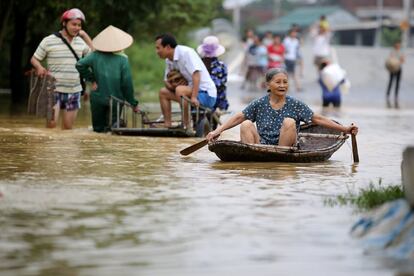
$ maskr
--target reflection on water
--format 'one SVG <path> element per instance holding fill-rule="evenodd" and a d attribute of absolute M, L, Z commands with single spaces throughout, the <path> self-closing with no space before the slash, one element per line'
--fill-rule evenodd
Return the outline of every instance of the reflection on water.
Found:
<path fill-rule="evenodd" d="M 309 164 L 261 163 L 222 163 L 206 147 L 187 157 L 178 156 L 179 150 L 199 140 L 195 139 L 128 137 L 92 133 L 88 128 L 88 118 L 82 114 L 75 131 L 48 130 L 43 128 L 44 122 L 24 115 L 12 117 L 0 115 L 0 193 L 0 275 L 129 275 L 133 274 L 154 275 L 227 275 L 232 272 L 242 275 L 290 275 L 340 275 L 388 275 L 406 265 L 361 252 L 361 247 L 349 237 L 348 231 L 356 216 L 352 207 L 328 207 L 323 204 L 325 198 L 367 185 L 381 177 L 384 183 L 393 184 L 400 182 L 401 153 L 405 146 L 414 141 L 413 111 L 407 110 L 342 110 L 340 120 L 346 122 L 357 121 L 361 129 L 358 139 L 361 163 L 353 166 L 349 140 L 328 162 Z M 229 134 L 237 139 L 236 131 Z"/>

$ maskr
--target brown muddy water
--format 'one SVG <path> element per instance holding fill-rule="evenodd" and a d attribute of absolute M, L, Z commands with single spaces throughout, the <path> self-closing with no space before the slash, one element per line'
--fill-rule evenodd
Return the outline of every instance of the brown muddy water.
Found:
<path fill-rule="evenodd" d="M 353 206 L 326 206 L 325 200 L 378 182 L 381 177 L 383 185 L 400 183 L 401 153 L 407 145 L 414 143 L 414 109 L 358 108 L 343 107 L 341 111 L 330 115 L 344 123 L 357 122 L 360 127 L 358 138 L 360 164 L 353 166 L 350 140 L 326 162 L 311 164 L 257 163 L 224 163 L 205 148 L 187 157 L 180 157 L 179 150 L 200 140 L 176 138 L 127 137 L 93 133 L 89 128 L 89 115 L 86 108 L 81 112 L 74 131 L 49 130 L 44 128 L 43 120 L 23 115 L 11 115 L 3 111 L 0 116 L 0 264 L 0 275 L 230 275 L 383 275 L 391 275 L 408 267 L 408 262 L 397 262 L 375 253 L 365 252 L 360 243 L 349 236 L 350 227 L 360 216 Z M 226 138 L 238 139 L 237 128 L 225 134 Z"/>

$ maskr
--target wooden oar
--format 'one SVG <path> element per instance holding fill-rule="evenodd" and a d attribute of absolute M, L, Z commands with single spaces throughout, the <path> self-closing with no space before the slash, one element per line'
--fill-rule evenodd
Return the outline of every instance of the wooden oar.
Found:
<path fill-rule="evenodd" d="M 354 163 L 359 163 L 359 159 L 357 143 L 355 134 L 351 134 L 352 150 Z"/>
<path fill-rule="evenodd" d="M 180 151 L 180 154 L 185 156 L 190 154 L 198 150 L 208 144 L 208 140 L 206 139 L 202 140 L 202 141 L 192 145 Z"/>

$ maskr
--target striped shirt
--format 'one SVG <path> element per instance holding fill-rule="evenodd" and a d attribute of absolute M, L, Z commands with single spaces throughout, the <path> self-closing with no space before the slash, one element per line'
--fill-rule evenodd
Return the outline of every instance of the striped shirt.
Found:
<path fill-rule="evenodd" d="M 34 57 L 40 61 L 44 60 L 46 58 L 48 70 L 56 80 L 56 91 L 63 93 L 76 93 L 82 91 L 79 74 L 75 66 L 77 61 L 76 59 L 66 44 L 60 38 L 53 34 L 44 38 L 39 45 L 34 54 Z M 91 51 L 82 38 L 75 36 L 70 44 L 80 59 Z"/>

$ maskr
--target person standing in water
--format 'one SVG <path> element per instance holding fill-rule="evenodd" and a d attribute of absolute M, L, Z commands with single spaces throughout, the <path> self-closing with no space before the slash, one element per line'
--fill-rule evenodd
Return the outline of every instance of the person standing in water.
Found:
<path fill-rule="evenodd" d="M 110 108 L 110 96 L 114 96 L 119 99 L 127 101 L 133 108 L 134 112 L 139 112 L 138 101 L 135 99 L 134 94 L 131 70 L 130 69 L 128 58 L 122 51 L 133 44 L 133 37 L 121 30 L 111 25 L 106 28 L 93 39 L 93 44 L 95 51 L 84 58 L 80 59 L 76 65 L 77 69 L 86 80 L 92 82 L 91 107 L 93 130 L 96 132 L 105 132 L 110 131 L 111 126 L 110 122 L 115 122 L 117 117 L 117 110 L 115 104 L 112 109 L 112 118 L 110 118 L 111 111 Z"/>
<path fill-rule="evenodd" d="M 63 108 L 62 129 L 72 129 L 77 116 L 77 113 L 81 106 L 80 100 L 83 89 L 79 74 L 75 68 L 77 57 L 81 57 L 87 55 L 92 47 L 91 40 L 87 33 L 82 30 L 82 25 L 85 21 L 85 15 L 78 9 L 75 8 L 65 11 L 61 17 L 61 22 L 62 28 L 58 33 L 49 35 L 42 40 L 31 59 L 31 63 L 35 69 L 38 76 L 42 77 L 50 73 L 56 80 L 55 98 L 56 103 L 53 107 L 53 119 L 47 122 L 47 127 L 52 128 L 56 127 L 59 117 L 60 110 Z M 40 63 L 45 59 L 47 64 L 47 69 Z M 69 47 L 73 49 L 73 51 Z"/>

